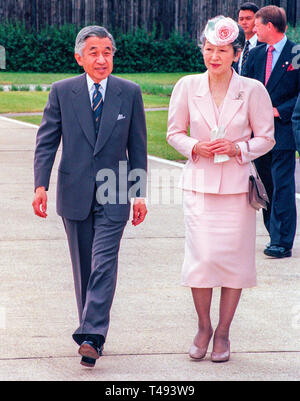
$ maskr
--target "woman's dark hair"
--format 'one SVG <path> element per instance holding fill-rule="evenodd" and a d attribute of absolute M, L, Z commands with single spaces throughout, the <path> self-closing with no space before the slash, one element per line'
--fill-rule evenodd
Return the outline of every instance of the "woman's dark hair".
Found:
<path fill-rule="evenodd" d="M 234 51 L 234 55 L 235 55 L 244 48 L 246 39 L 245 38 L 245 34 L 243 28 L 239 25 L 238 24 L 239 30 L 239 34 L 237 38 L 232 44 Z"/>

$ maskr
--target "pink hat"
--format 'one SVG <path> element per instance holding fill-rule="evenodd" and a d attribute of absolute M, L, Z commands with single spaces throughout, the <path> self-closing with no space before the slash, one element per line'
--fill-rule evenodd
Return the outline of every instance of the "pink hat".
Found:
<path fill-rule="evenodd" d="M 206 26 L 204 33 L 205 38 L 213 45 L 220 46 L 224 46 L 234 42 L 237 38 L 239 34 L 239 28 L 237 23 L 232 19 L 228 17 L 220 16 L 213 19 L 209 20 Z"/>

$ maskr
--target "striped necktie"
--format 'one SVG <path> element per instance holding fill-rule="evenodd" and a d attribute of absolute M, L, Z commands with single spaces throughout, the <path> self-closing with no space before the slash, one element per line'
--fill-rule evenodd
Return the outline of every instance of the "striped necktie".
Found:
<path fill-rule="evenodd" d="M 249 53 L 249 49 L 250 41 L 248 40 L 245 45 L 243 53 L 241 68 L 241 75 L 244 75 L 245 73 L 245 68 Z"/>
<path fill-rule="evenodd" d="M 97 136 L 99 129 L 100 125 L 101 117 L 103 106 L 103 98 L 101 93 L 99 89 L 100 88 L 100 84 L 96 84 L 95 82 L 95 90 L 93 95 L 92 110 L 93 108 L 95 126 L 96 134 Z"/>
<path fill-rule="evenodd" d="M 265 77 L 265 86 L 266 86 L 270 77 L 272 70 L 272 66 L 273 56 L 272 52 L 276 49 L 272 46 L 271 45 L 268 49 L 267 56 L 266 70 Z"/>

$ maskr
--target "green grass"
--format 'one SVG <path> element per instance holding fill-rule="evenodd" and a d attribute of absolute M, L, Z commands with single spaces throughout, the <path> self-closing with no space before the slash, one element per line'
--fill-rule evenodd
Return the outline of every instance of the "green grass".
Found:
<path fill-rule="evenodd" d="M 42 116 L 22 116 L 18 117 L 13 117 L 13 119 L 29 123 L 39 126 L 41 122 L 42 118 Z"/>
<path fill-rule="evenodd" d="M 8 84 L 12 85 L 15 90 L 11 92 L 0 91 L 0 114 L 12 112 L 16 113 L 20 112 L 42 112 L 48 97 L 48 92 L 39 91 L 24 93 L 30 84 L 42 85 L 47 84 L 49 85 L 56 81 L 77 75 L 76 74 L 26 73 L 0 72 L 0 86 Z M 136 82 L 140 85 L 143 93 L 145 108 L 163 108 L 168 107 L 171 93 L 176 82 L 183 76 L 189 73 L 140 73 L 142 74 L 117 74 L 117 76 Z M 24 91 L 17 90 L 16 85 L 22 85 Z M 38 85 L 37 89 L 42 89 Z"/>
<path fill-rule="evenodd" d="M 155 156 L 169 160 L 185 160 L 184 156 L 180 154 L 166 142 L 168 111 L 156 111 L 154 112 L 147 112 L 146 115 L 147 126 L 148 136 L 148 153 Z"/>
<path fill-rule="evenodd" d="M 149 73 L 117 74 L 116 75 L 122 78 L 130 80 L 139 84 L 144 94 L 158 95 L 168 97 L 171 95 L 175 83 L 183 76 L 189 73 Z M 49 85 L 56 81 L 75 76 L 77 74 L 70 74 L 24 73 L 0 72 L 0 85 L 12 85 L 17 90 L 16 85 L 23 85 L 23 88 L 30 84 L 43 85 Z"/>
<path fill-rule="evenodd" d="M 34 112 L 38 112 L 43 110 L 47 101 L 49 93 L 45 92 L 0 92 L 0 113 L 9 113 Z"/>
<path fill-rule="evenodd" d="M 175 150 L 166 142 L 167 122 L 168 115 L 167 111 L 158 111 L 154 112 L 146 112 L 146 116 L 148 135 L 148 154 L 156 156 L 162 158 L 170 160 L 185 160 L 184 156 L 181 155 Z M 24 116 L 20 117 L 16 117 L 17 120 L 39 125 L 41 121 L 42 116 Z"/>
<path fill-rule="evenodd" d="M 57 81 L 77 75 L 75 74 L 65 74 L 43 73 L 31 73 L 23 72 L 25 73 L 8 72 L 4 72 L 0 71 L 0 85 L 19 85 L 40 84 L 38 85 L 45 84 L 51 84 L 56 81 Z"/>
<path fill-rule="evenodd" d="M 0 71 L 0 85 L 7 84 L 23 85 L 36 84 L 52 84 L 53 82 L 78 75 L 79 74 L 65 74 L 57 73 L 59 74 L 49 73 L 29 73 L 25 72 L 21 73 L 11 72 L 4 72 Z M 116 76 L 133 81 L 140 84 L 173 85 L 183 76 L 190 74 L 182 71 L 182 73 L 143 73 L 121 74 L 115 74 Z"/>
<path fill-rule="evenodd" d="M 147 108 L 164 108 L 169 106 L 170 97 L 167 97 L 157 95 L 153 95 L 143 94 L 144 107 Z"/>
<path fill-rule="evenodd" d="M 0 92 L 0 113 L 11 113 L 34 112 L 42 112 L 46 104 L 49 94 L 48 92 L 42 92 L 38 91 L 34 92 L 19 92 Z M 143 94 L 145 108 L 161 108 L 168 107 L 170 98 L 157 95 L 151 95 Z"/>

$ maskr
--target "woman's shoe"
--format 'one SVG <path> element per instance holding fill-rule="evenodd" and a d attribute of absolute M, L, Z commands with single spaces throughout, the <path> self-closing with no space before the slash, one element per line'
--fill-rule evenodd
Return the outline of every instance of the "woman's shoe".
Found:
<path fill-rule="evenodd" d="M 206 355 L 211 338 L 212 338 L 213 332 L 211 332 L 208 342 L 206 347 L 200 348 L 193 343 L 190 348 L 189 352 L 189 356 L 193 359 L 199 360 L 203 359 Z"/>
<path fill-rule="evenodd" d="M 230 357 L 230 342 L 228 339 L 228 347 L 226 351 L 220 353 L 218 352 L 214 352 L 214 350 L 211 354 L 211 361 L 214 362 L 225 362 L 229 361 Z"/>

